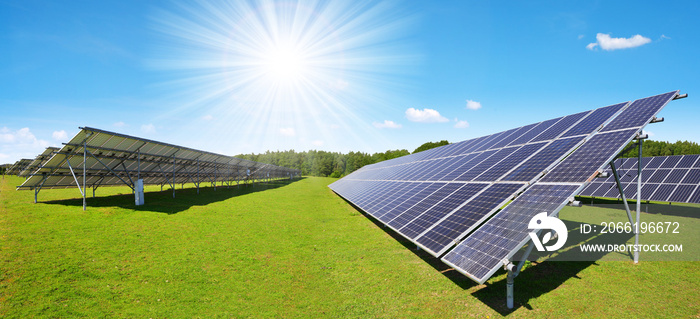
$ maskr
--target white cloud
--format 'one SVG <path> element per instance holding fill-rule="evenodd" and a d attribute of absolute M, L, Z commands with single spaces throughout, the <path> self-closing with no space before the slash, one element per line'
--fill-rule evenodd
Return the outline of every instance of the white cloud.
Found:
<path fill-rule="evenodd" d="M 382 123 L 374 122 L 373 125 L 377 128 L 381 128 L 379 129 L 386 128 L 397 129 L 402 127 L 402 125 L 389 120 L 386 120 Z"/>
<path fill-rule="evenodd" d="M 296 134 L 295 129 L 293 128 L 280 128 L 279 131 L 280 134 L 284 136 L 295 136 Z"/>
<path fill-rule="evenodd" d="M 127 124 L 121 121 L 118 122 L 114 123 L 113 126 L 119 128 L 127 126 L 125 125 Z"/>
<path fill-rule="evenodd" d="M 24 158 L 33 158 L 38 154 L 42 152 L 46 147 L 50 146 L 49 142 L 38 138 L 26 127 L 15 131 L 3 126 L 0 130 L 0 148 L 3 152 L 1 158 L 5 161 L 12 162 Z"/>
<path fill-rule="evenodd" d="M 591 43 L 586 46 L 587 49 L 592 50 L 599 46 L 602 49 L 608 51 L 638 47 L 651 42 L 651 39 L 642 36 L 638 34 L 633 36 L 629 38 L 612 38 L 609 34 L 597 33 L 596 38 L 597 42 Z"/>
<path fill-rule="evenodd" d="M 578 36 L 578 38 L 579 40 L 584 38 L 586 36 L 582 34 Z"/>
<path fill-rule="evenodd" d="M 671 38 L 667 36 L 666 37 L 663 33 L 660 38 L 663 39 L 671 39 Z"/>
<path fill-rule="evenodd" d="M 466 121 L 462 120 L 462 121 L 455 119 L 456 122 L 454 126 L 456 128 L 467 128 L 469 127 L 469 123 Z"/>
<path fill-rule="evenodd" d="M 141 126 L 141 130 L 142 132 L 147 134 L 151 134 L 156 132 L 156 129 L 154 125 L 152 124 L 145 124 Z"/>
<path fill-rule="evenodd" d="M 206 115 L 201 118 L 204 120 L 209 121 L 214 119 L 215 118 L 211 115 Z"/>
<path fill-rule="evenodd" d="M 53 139 L 61 141 L 62 140 L 66 140 L 68 137 L 67 133 L 65 130 L 62 130 L 58 131 L 54 131 L 52 135 Z"/>
<path fill-rule="evenodd" d="M 323 141 L 319 140 L 314 140 L 313 142 L 312 140 L 312 144 L 315 146 L 319 147 L 323 145 L 324 143 Z"/>
<path fill-rule="evenodd" d="M 422 110 L 412 108 L 408 108 L 405 113 L 408 120 L 415 122 L 431 123 L 442 122 L 447 122 L 449 121 L 446 117 L 441 116 L 439 112 L 433 109 L 426 108 Z"/>
<path fill-rule="evenodd" d="M 467 100 L 466 103 L 466 108 L 472 110 L 477 110 L 481 108 L 482 106 L 480 102 L 478 102 L 471 100 Z"/>

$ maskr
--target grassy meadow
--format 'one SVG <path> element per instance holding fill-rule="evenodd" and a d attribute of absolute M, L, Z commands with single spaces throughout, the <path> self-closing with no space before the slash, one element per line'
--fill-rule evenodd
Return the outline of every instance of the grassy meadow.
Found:
<path fill-rule="evenodd" d="M 97 198 L 87 198 L 88 208 L 84 212 L 78 189 L 41 190 L 38 204 L 33 204 L 33 191 L 15 191 L 23 179 L 6 175 L 0 182 L 0 317 L 7 318 L 237 318 L 241 317 L 322 318 L 397 318 L 490 318 L 504 316 L 516 318 L 567 317 L 649 317 L 700 318 L 700 261 L 644 261 L 636 265 L 629 261 L 531 262 L 515 281 L 515 310 L 505 308 L 505 273 L 501 270 L 483 286 L 473 282 L 358 211 L 326 187 L 336 179 L 310 177 L 294 181 L 277 181 L 253 186 L 202 188 L 199 195 L 189 184 L 183 189 L 160 191 L 160 187 L 146 186 L 145 206 L 136 207 L 129 187 L 104 187 L 97 190 Z M 580 208 L 566 207 L 561 213 L 562 220 L 584 221 L 594 217 L 627 219 L 624 211 L 609 207 L 584 206 Z M 692 206 L 671 215 L 644 212 L 642 220 L 675 218 L 685 225 L 685 240 L 694 240 L 691 234 L 699 229 L 700 206 Z"/>

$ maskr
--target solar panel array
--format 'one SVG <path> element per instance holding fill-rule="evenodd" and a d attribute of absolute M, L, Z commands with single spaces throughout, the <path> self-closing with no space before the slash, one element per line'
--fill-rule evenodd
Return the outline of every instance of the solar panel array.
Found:
<path fill-rule="evenodd" d="M 53 147 L 47 147 L 45 151 L 40 154 L 29 164 L 19 173 L 19 176 L 24 177 L 28 177 L 31 173 L 35 171 L 46 163 L 53 155 L 53 154 L 59 150 L 59 148 Z"/>
<path fill-rule="evenodd" d="M 700 155 L 679 155 L 675 156 L 642 157 L 642 185 L 641 200 L 687 203 L 700 203 Z M 637 195 L 638 158 L 618 158 L 614 163 L 626 198 L 635 199 Z M 606 198 L 621 198 L 612 170 L 609 166 L 606 171 L 610 177 L 603 179 L 597 179 L 588 185 L 579 195 Z"/>
<path fill-rule="evenodd" d="M 121 134 L 85 127 L 40 167 L 36 169 L 18 189 L 65 188 L 78 186 L 78 179 L 82 185 L 83 172 L 85 169 L 85 186 L 117 185 L 125 184 L 133 188 L 137 178 L 143 179 L 144 183 L 160 185 L 186 183 L 210 183 L 240 181 L 273 178 L 287 178 L 299 175 L 301 171 L 183 147 Z"/>
<path fill-rule="evenodd" d="M 365 167 L 330 185 L 331 189 L 405 237 L 435 256 L 439 256 L 456 243 L 458 239 L 472 231 L 550 167 L 582 142 L 585 138 L 628 104 L 621 103 L 590 111 L 557 118 L 474 139 L 452 144 Z"/>
<path fill-rule="evenodd" d="M 445 255 L 442 260 L 481 284 L 500 266 L 503 258 L 510 258 L 528 239 L 526 226 L 531 217 L 545 210 L 553 215 L 594 176 L 601 167 L 615 156 L 678 92 L 675 91 L 629 103 L 623 103 L 528 125 L 518 128 L 441 147 L 364 167 L 329 186 L 339 195 L 435 256 Z M 520 192 L 516 199 L 490 219 L 499 209 Z"/>
<path fill-rule="evenodd" d="M 19 176 L 21 172 L 25 170 L 27 166 L 28 166 L 34 161 L 31 159 L 21 159 L 17 161 L 13 164 L 13 165 L 9 167 L 5 173 L 7 175 L 17 175 Z"/>

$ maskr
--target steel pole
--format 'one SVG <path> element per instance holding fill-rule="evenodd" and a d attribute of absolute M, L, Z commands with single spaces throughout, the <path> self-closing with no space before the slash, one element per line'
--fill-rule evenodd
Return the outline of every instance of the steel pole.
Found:
<path fill-rule="evenodd" d="M 635 240 L 634 263 L 638 263 L 639 259 L 639 247 L 640 223 L 641 201 L 641 197 L 642 165 L 642 159 L 643 139 L 640 138 L 638 141 L 639 146 L 638 151 L 638 166 L 637 189 L 636 216 L 635 229 Z"/>

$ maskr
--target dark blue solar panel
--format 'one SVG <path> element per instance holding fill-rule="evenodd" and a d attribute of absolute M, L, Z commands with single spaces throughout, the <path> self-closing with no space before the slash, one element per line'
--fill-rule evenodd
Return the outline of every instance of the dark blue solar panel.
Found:
<path fill-rule="evenodd" d="M 700 169 L 691 169 L 683 179 L 681 182 L 683 184 L 696 184 L 700 183 Z"/>
<path fill-rule="evenodd" d="M 681 160 L 682 156 L 667 156 L 665 162 L 664 160 L 660 167 L 661 168 L 674 168 L 678 163 Z"/>
<path fill-rule="evenodd" d="M 489 157 L 484 160 L 478 164 L 472 167 L 467 171 L 454 180 L 458 181 L 470 181 L 482 173 L 486 170 L 494 165 L 521 147 L 517 146 L 498 150 Z"/>
<path fill-rule="evenodd" d="M 490 151 L 486 151 L 481 153 L 474 154 L 470 154 L 465 160 L 464 164 L 445 174 L 440 180 L 443 181 L 452 181 L 473 167 L 496 152 L 494 149 Z"/>
<path fill-rule="evenodd" d="M 687 202 L 692 203 L 700 203 L 700 186 L 697 186 L 690 198 Z"/>
<path fill-rule="evenodd" d="M 590 113 L 581 121 L 562 135 L 562 137 L 574 136 L 579 135 L 586 135 L 592 133 L 608 120 L 627 104 L 626 102 L 597 109 Z"/>
<path fill-rule="evenodd" d="M 642 186 L 642 190 L 641 195 L 642 200 L 650 199 L 660 184 L 654 183 L 647 183 Z"/>
<path fill-rule="evenodd" d="M 377 216 L 378 219 L 385 223 L 387 223 L 406 210 L 417 203 L 425 197 L 434 192 L 441 185 L 436 185 L 433 183 L 420 183 L 410 193 L 411 196 L 402 202 L 397 204 L 392 208 L 388 210 L 383 214 Z"/>
<path fill-rule="evenodd" d="M 527 158 L 544 146 L 547 142 L 539 142 L 541 143 L 530 144 L 522 146 L 521 148 L 511 153 L 499 162 L 475 178 L 473 179 L 476 181 L 495 181 L 521 163 Z"/>
<path fill-rule="evenodd" d="M 627 130 L 602 134 L 597 134 L 586 142 L 569 156 L 542 179 L 545 182 L 584 182 L 593 176 L 598 169 L 611 158 L 629 141 L 633 138 L 637 130 L 636 128 Z"/>
<path fill-rule="evenodd" d="M 688 202 L 688 200 L 693 191 L 696 187 L 696 185 L 684 185 L 680 184 L 682 185 L 678 185 L 671 195 L 667 200 L 671 202 Z"/>
<path fill-rule="evenodd" d="M 592 196 L 599 197 L 606 197 L 605 195 L 612 189 L 617 189 L 616 183 L 614 183 L 606 182 L 601 185 L 601 187 L 596 190 L 592 195 Z"/>
<path fill-rule="evenodd" d="M 698 159 L 693 166 L 693 168 L 700 168 L 700 159 Z M 697 156 L 699 155 L 694 155 Z"/>
<path fill-rule="evenodd" d="M 516 129 L 510 129 L 512 130 L 504 131 L 499 133 L 493 134 L 484 139 L 480 144 L 476 146 L 470 151 L 475 152 L 476 152 L 490 149 L 492 145 L 499 142 L 504 138 L 509 135 L 513 133 Z"/>
<path fill-rule="evenodd" d="M 405 182 L 396 182 L 391 186 L 386 188 L 389 190 L 383 194 L 380 200 L 374 202 L 363 206 L 364 210 L 374 216 L 380 215 L 384 211 L 383 208 L 395 199 L 400 197 L 408 191 L 415 187 L 417 183 Z"/>
<path fill-rule="evenodd" d="M 413 206 L 409 208 L 397 216 L 392 220 L 388 222 L 388 225 L 393 227 L 396 229 L 400 229 L 409 223 L 415 218 L 443 199 L 451 194 L 462 186 L 462 184 L 451 183 L 447 184 L 443 183 L 437 183 L 431 187 L 441 187 L 433 192 L 433 193 L 425 197 Z"/>
<path fill-rule="evenodd" d="M 449 151 L 444 154 L 444 156 L 453 156 L 463 154 L 465 154 L 467 149 L 474 143 L 479 139 L 471 139 L 466 141 L 456 143 L 451 145 L 455 145 Z"/>
<path fill-rule="evenodd" d="M 462 204 L 488 185 L 489 184 L 464 184 L 459 189 L 443 199 L 438 203 L 426 211 L 398 231 L 410 238 L 414 238 L 422 233 L 456 208 Z"/>
<path fill-rule="evenodd" d="M 593 196 L 593 195 L 598 188 L 604 184 L 601 182 L 593 182 L 589 184 L 578 194 L 581 196 Z"/>
<path fill-rule="evenodd" d="M 515 137 L 507 146 L 519 145 L 527 143 L 535 137 L 539 135 L 548 129 L 563 118 L 556 118 L 550 120 L 544 121 L 537 124 L 530 130 Z"/>
<path fill-rule="evenodd" d="M 693 167 L 693 165 L 697 160 L 700 156 L 698 155 L 684 155 L 680 162 L 677 164 L 676 168 L 689 168 Z"/>
<path fill-rule="evenodd" d="M 440 255 L 457 240 L 476 227 L 482 221 L 487 218 L 516 192 L 524 185 L 520 184 L 499 183 L 492 185 L 456 211 L 436 225 L 422 236 L 417 238 L 417 242 L 436 255 Z"/>
<path fill-rule="evenodd" d="M 504 147 L 509 144 L 514 140 L 525 134 L 529 131 L 533 129 L 537 124 L 538 123 L 535 123 L 518 128 L 512 133 L 508 136 L 500 141 L 492 145 L 490 148 L 495 149 Z"/>
<path fill-rule="evenodd" d="M 543 132 L 532 140 L 532 142 L 542 141 L 547 140 L 554 139 L 560 135 L 566 130 L 570 128 L 585 116 L 592 111 L 587 111 L 579 113 L 566 116 L 548 129 Z"/>
<path fill-rule="evenodd" d="M 649 198 L 649 200 L 656 201 L 667 201 L 667 200 L 673 191 L 676 187 L 676 185 L 661 184 L 656 190 L 653 195 Z"/>
<path fill-rule="evenodd" d="M 663 182 L 663 183 L 670 184 L 678 184 L 682 181 L 683 177 L 687 174 L 690 169 L 680 169 L 676 168 L 678 169 L 673 169 L 671 172 Z"/>
<path fill-rule="evenodd" d="M 636 196 L 638 187 L 637 183 L 629 183 L 624 189 L 624 193 L 627 199 L 636 199 Z"/>
<path fill-rule="evenodd" d="M 563 205 L 579 186 L 575 185 L 545 185 L 535 184 L 528 189 L 511 203 L 444 256 L 443 260 L 455 266 L 456 269 L 482 284 L 487 279 L 497 270 L 503 267 L 502 261 L 516 252 L 529 238 L 528 224 L 533 217 L 541 212 L 554 213 Z"/>
<path fill-rule="evenodd" d="M 655 171 L 654 170 L 644 169 L 642 173 L 642 176 L 645 183 L 647 182 L 654 183 L 659 183 L 663 182 L 666 177 L 670 174 L 671 170 L 667 169 L 659 169 Z"/>
<path fill-rule="evenodd" d="M 449 162 L 456 160 L 453 158 L 443 158 L 429 161 L 426 167 L 424 167 L 422 172 L 418 174 L 411 177 L 412 180 L 422 181 L 429 180 L 437 180 L 440 176 L 434 176 L 439 172 L 446 166 L 444 165 L 449 165 Z"/>
<path fill-rule="evenodd" d="M 614 130 L 630 128 L 637 128 L 647 124 L 661 109 L 677 95 L 678 91 L 671 92 L 637 100 L 633 102 L 614 119 L 610 123 L 605 126 L 601 132 L 605 132 Z"/>
<path fill-rule="evenodd" d="M 583 140 L 583 137 L 572 137 L 572 138 L 556 140 L 548 145 L 533 157 L 524 162 L 513 171 L 503 178 L 504 181 L 530 181 L 535 177 L 540 174 L 556 160 L 560 158 L 571 150 L 578 143 Z"/>

